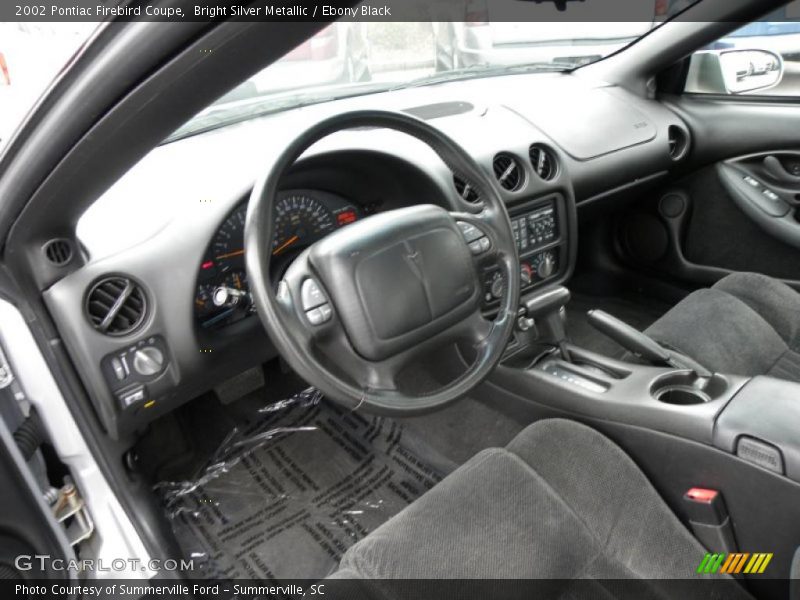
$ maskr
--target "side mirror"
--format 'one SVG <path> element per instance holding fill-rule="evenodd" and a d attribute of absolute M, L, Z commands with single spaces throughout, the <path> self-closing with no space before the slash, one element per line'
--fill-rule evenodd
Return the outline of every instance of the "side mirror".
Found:
<path fill-rule="evenodd" d="M 692 56 L 685 88 L 687 92 L 725 94 L 742 94 L 770 88 L 780 84 L 784 71 L 783 60 L 779 55 L 771 51 L 756 49 L 732 49 L 730 50 L 713 50 L 697 52 Z"/>

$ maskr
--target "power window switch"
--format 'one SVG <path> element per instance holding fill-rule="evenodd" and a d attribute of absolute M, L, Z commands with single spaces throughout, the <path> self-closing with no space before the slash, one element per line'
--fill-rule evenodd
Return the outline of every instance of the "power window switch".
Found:
<path fill-rule="evenodd" d="M 752 177 L 746 175 L 743 179 L 747 184 L 755 188 L 761 187 L 758 181 Z"/>
<path fill-rule="evenodd" d="M 774 192 L 768 189 L 764 189 L 762 192 L 763 195 L 770 200 L 774 201 L 778 201 L 779 200 L 779 196 Z"/>

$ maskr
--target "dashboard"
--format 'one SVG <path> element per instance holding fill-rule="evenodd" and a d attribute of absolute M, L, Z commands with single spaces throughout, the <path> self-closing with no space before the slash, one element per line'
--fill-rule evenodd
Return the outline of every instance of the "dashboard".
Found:
<path fill-rule="evenodd" d="M 283 147 L 308 123 L 343 111 L 378 107 L 406 111 L 428 121 L 459 143 L 496 182 L 511 219 L 520 262 L 523 293 L 569 280 L 577 255 L 578 209 L 595 206 L 668 175 L 678 159 L 671 155 L 673 131 L 687 131 L 681 119 L 658 101 L 642 98 L 625 90 L 563 74 L 538 74 L 476 79 L 339 100 L 277 113 L 158 147 L 114 185 L 82 217 L 77 231 L 86 253 L 44 291 L 43 297 L 102 421 L 112 437 L 122 437 L 208 390 L 241 389 L 264 380 L 260 365 L 277 355 L 250 305 L 243 244 L 247 201 L 255 180 L 268 168 L 270 153 Z M 406 135 L 383 129 L 363 128 L 330 135 L 306 152 L 285 175 L 275 210 L 273 283 L 298 253 L 327 234 L 376 213 L 418 204 L 435 204 L 452 211 L 481 212 L 483 202 L 428 146 Z M 484 310 L 491 314 L 505 283 L 490 266 L 482 274 Z"/>
<path fill-rule="evenodd" d="M 194 313 L 198 326 L 209 329 L 224 327 L 247 317 L 253 313 L 244 261 L 244 231 L 247 203 L 243 201 L 228 215 L 213 235 L 197 271 L 197 285 L 194 300 Z M 364 208 L 338 195 L 318 190 L 288 190 L 280 193 L 274 209 L 275 229 L 272 245 L 272 279 L 276 282 L 291 262 L 301 251 L 333 231 L 356 221 L 367 214 Z"/>

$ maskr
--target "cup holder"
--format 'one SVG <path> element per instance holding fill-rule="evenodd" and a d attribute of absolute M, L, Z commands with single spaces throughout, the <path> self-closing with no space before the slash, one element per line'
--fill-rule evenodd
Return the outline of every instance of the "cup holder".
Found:
<path fill-rule="evenodd" d="M 686 405 L 701 404 L 710 401 L 710 398 L 704 393 L 698 390 L 692 388 L 681 386 L 673 386 L 671 387 L 666 387 L 656 392 L 656 399 L 661 402 L 669 404 L 680 405 Z"/>
<path fill-rule="evenodd" d="M 717 398 L 727 390 L 728 384 L 723 376 L 713 375 L 709 381 L 702 381 L 694 372 L 680 371 L 667 374 L 657 379 L 651 387 L 651 395 L 660 402 L 668 404 L 684 406 L 703 404 Z"/>

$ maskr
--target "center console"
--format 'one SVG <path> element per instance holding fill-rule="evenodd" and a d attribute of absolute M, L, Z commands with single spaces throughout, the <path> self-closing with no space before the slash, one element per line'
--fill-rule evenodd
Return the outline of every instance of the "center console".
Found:
<path fill-rule="evenodd" d="M 587 315 L 588 323 L 629 351 L 627 360 L 618 360 L 569 344 L 564 309 L 570 298 L 569 290 L 560 286 L 551 287 L 522 297 L 514 352 L 507 355 L 493 377 L 503 388 L 573 413 L 660 431 L 714 447 L 800 483 L 800 437 L 796 434 L 800 421 L 800 384 L 768 377 L 748 377 L 710 372 L 693 359 L 662 346 L 646 335 L 603 311 L 590 310 Z"/>
<path fill-rule="evenodd" d="M 712 552 L 770 552 L 772 577 L 787 577 L 800 539 L 800 383 L 761 376 L 751 377 L 711 372 L 694 360 L 662 346 L 644 334 L 601 311 L 588 311 L 587 322 L 629 351 L 622 361 L 570 344 L 564 306 L 569 300 L 569 290 L 553 284 L 522 294 L 515 336 L 504 358 L 485 384 L 485 401 L 523 421 L 562 417 L 585 422 L 609 436 L 634 459 L 670 506 Z M 687 505 L 686 493 L 691 488 L 706 488 L 723 498 L 731 517 L 712 525 L 692 521 L 692 515 L 682 514 Z M 786 597 L 746 575 L 758 598 L 774 599 Z M 469 351 L 462 348 L 463 363 L 470 363 Z M 531 212 L 525 213 L 526 225 L 530 220 Z"/>

